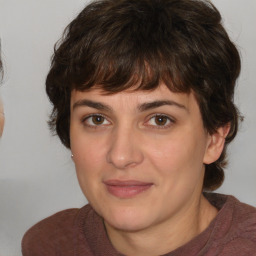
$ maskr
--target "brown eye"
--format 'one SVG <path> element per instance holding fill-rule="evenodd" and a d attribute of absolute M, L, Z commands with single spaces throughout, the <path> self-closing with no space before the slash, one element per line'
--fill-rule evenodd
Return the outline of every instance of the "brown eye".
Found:
<path fill-rule="evenodd" d="M 151 127 L 162 128 L 167 128 L 173 123 L 175 122 L 172 119 L 166 115 L 158 114 L 157 114 L 153 116 L 147 121 L 146 125 Z"/>
<path fill-rule="evenodd" d="M 168 120 L 169 119 L 165 116 L 156 116 L 155 119 L 155 123 L 160 126 L 162 126 L 166 125 L 166 124 Z"/>
<path fill-rule="evenodd" d="M 92 117 L 92 121 L 95 125 L 99 125 L 104 123 L 105 118 L 101 116 L 95 116 L 97 115 L 93 116 Z"/>
<path fill-rule="evenodd" d="M 85 118 L 85 120 L 83 121 L 85 125 L 92 127 L 93 126 L 105 126 L 110 124 L 110 122 L 103 116 L 98 114 L 94 114 L 92 115 L 91 115 Z"/>

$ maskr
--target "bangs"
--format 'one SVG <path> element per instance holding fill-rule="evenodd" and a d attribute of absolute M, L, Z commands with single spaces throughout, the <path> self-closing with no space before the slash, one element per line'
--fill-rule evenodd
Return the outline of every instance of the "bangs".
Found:
<path fill-rule="evenodd" d="M 176 60 L 173 60 L 172 56 L 165 57 L 156 51 L 154 53 L 148 52 L 143 52 L 140 50 L 136 51 L 132 49 L 124 53 L 117 54 L 118 51 L 116 47 L 113 53 L 109 48 L 108 52 L 97 52 L 96 56 L 94 55 L 92 59 L 88 59 L 85 61 L 83 66 L 79 65 L 74 67 L 72 74 L 70 74 L 72 89 L 83 91 L 89 90 L 93 87 L 99 88 L 106 92 L 107 94 L 116 93 L 126 90 L 153 90 L 163 83 L 173 92 L 190 92 L 190 86 L 188 86 L 178 70 Z"/>
<path fill-rule="evenodd" d="M 73 89 L 84 91 L 89 89 L 95 86 L 99 87 L 108 93 L 116 93 L 127 89 L 144 90 L 152 90 L 158 87 L 160 83 L 164 83 L 167 87 L 176 92 L 188 92 L 190 88 L 191 77 L 185 77 L 190 73 L 185 70 L 191 61 L 189 54 L 189 40 L 186 45 L 183 41 L 190 38 L 180 37 L 181 31 L 176 29 L 172 25 L 168 26 L 164 26 L 165 23 L 170 23 L 170 19 L 164 9 L 159 10 L 145 6 L 150 9 L 140 13 L 137 8 L 128 13 L 123 14 L 121 8 L 115 11 L 114 6 L 112 10 L 116 18 L 114 19 L 108 19 L 104 17 L 100 17 L 91 24 L 83 27 L 83 31 L 79 30 L 80 34 L 72 34 L 77 29 L 71 25 L 68 29 L 70 34 L 65 43 L 70 46 L 69 38 L 78 38 L 75 42 L 72 40 L 72 49 L 68 49 L 70 58 L 67 77 L 69 78 Z M 118 20 L 123 20 L 123 25 L 119 24 Z M 94 16 L 93 11 L 89 14 Z"/>

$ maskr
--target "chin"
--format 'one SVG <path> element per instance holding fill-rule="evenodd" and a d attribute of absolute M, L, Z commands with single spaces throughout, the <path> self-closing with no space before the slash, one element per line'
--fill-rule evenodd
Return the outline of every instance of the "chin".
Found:
<path fill-rule="evenodd" d="M 108 222 L 106 219 L 105 222 L 106 222 L 113 228 L 117 230 L 119 230 L 127 232 L 135 232 L 143 230 L 152 225 L 150 225 L 145 222 L 145 219 L 143 222 L 139 221 L 130 220 L 128 221 L 127 219 L 125 220 L 112 221 Z"/>
<path fill-rule="evenodd" d="M 141 209 L 135 209 L 127 208 L 129 209 L 125 209 L 113 210 L 107 214 L 103 216 L 104 220 L 111 226 L 116 229 L 131 232 L 142 230 L 152 225 L 152 215 L 149 216 L 149 212 L 146 212 Z"/>

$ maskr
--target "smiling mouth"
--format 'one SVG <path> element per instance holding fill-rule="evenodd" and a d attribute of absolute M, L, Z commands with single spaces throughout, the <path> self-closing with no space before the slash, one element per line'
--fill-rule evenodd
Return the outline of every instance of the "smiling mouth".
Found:
<path fill-rule="evenodd" d="M 152 187 L 153 185 L 153 183 L 149 183 L 133 180 L 119 181 L 121 180 L 108 180 L 104 182 L 108 192 L 112 195 L 116 197 L 125 199 L 126 198 L 131 198 L 146 191 Z"/>

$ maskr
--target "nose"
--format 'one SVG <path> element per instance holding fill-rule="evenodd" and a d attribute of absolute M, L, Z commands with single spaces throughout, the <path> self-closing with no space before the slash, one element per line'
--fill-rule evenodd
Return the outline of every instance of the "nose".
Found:
<path fill-rule="evenodd" d="M 123 170 L 125 169 L 134 167 L 142 163 L 144 158 L 140 143 L 141 142 L 139 138 L 140 136 L 133 129 L 129 129 L 124 127 L 125 128 L 119 128 L 114 131 L 110 139 L 109 149 L 107 153 L 107 162 L 113 165 L 115 168 Z"/>

